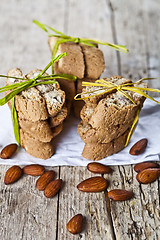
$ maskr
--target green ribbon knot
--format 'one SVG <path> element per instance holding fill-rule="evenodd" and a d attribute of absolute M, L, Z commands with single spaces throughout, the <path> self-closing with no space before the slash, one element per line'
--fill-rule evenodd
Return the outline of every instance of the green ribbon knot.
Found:
<path fill-rule="evenodd" d="M 128 50 L 125 45 L 121 45 L 113 44 L 106 42 L 99 41 L 97 40 L 84 38 L 74 37 L 68 36 L 61 32 L 45 24 L 43 24 L 36 20 L 33 20 L 33 24 L 34 23 L 44 31 L 47 32 L 49 37 L 54 37 L 58 38 L 58 39 L 55 44 L 53 50 L 53 56 L 55 56 L 57 52 L 59 44 L 61 43 L 68 42 L 81 43 L 92 47 L 96 47 L 97 44 L 108 46 L 113 48 L 118 51 L 120 51 L 124 53 L 128 52 Z M 50 33 L 49 30 L 50 30 L 55 33 Z"/>
<path fill-rule="evenodd" d="M 80 43 L 80 38 L 75 38 L 74 42 L 75 40 L 75 43 L 78 43 L 76 44 Z"/>

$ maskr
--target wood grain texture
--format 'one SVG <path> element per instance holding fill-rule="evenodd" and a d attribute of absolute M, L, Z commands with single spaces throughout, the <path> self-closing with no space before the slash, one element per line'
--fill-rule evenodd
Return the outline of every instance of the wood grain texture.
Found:
<path fill-rule="evenodd" d="M 109 190 L 118 188 L 128 190 L 133 190 L 134 194 L 134 198 L 128 201 L 122 202 L 117 202 L 111 201 L 111 212 L 113 219 L 113 223 L 115 231 L 116 238 L 119 239 L 158 239 L 160 228 L 159 221 L 160 223 L 159 192 L 159 182 L 158 180 L 152 184 L 142 185 L 137 182 L 136 177 L 137 173 L 133 170 L 133 166 L 118 166 L 114 167 L 114 171 L 112 177 L 109 176 L 110 180 L 110 185 L 108 189 Z"/>
<path fill-rule="evenodd" d="M 44 195 L 43 191 L 37 191 L 35 184 L 38 177 L 29 176 L 25 175 L 17 182 L 11 185 L 6 186 L 3 179 L 6 171 L 10 166 L 1 166 L 0 185 L 1 192 L 0 193 L 0 200 L 1 204 L 0 209 L 1 214 L 0 223 L 0 233 L 1 239 L 6 240 L 17 239 L 15 240 L 25 239 L 29 240 L 31 239 L 35 240 L 46 239 L 56 239 L 57 216 L 57 212 L 58 206 L 57 207 L 58 199 L 58 194 L 52 199 L 47 199 Z M 53 168 L 47 168 L 52 169 L 56 171 L 58 176 L 58 167 Z"/>
<path fill-rule="evenodd" d="M 115 167 L 115 171 L 111 179 L 111 183 L 109 189 L 122 188 L 128 190 L 133 190 L 135 196 L 133 200 L 120 203 L 111 201 L 111 212 L 113 220 L 114 231 L 117 239 L 158 239 L 160 228 L 159 219 L 160 221 L 159 206 L 159 180 L 149 186 L 139 184 L 136 179 L 136 174 L 133 169 L 133 166 L 121 166 Z M 146 18 L 148 22 L 153 22 L 151 18 L 153 18 L 152 13 L 154 7 L 155 13 L 157 5 L 154 1 L 152 9 L 148 1 L 140 1 L 141 5 L 138 1 L 127 1 L 115 1 L 110 1 L 110 7 L 114 21 L 115 33 L 115 37 L 119 43 L 120 39 L 125 42 L 130 50 L 127 56 L 121 53 L 119 59 L 120 68 L 119 68 L 121 76 L 127 76 L 133 80 L 137 80 L 145 76 L 153 77 L 150 65 L 150 51 L 148 43 L 150 38 L 149 30 L 146 23 L 145 18 Z M 159 81 L 155 80 L 148 83 L 151 87 L 159 88 Z M 159 78 L 159 71 L 156 67 L 156 74 Z M 154 92 L 152 95 L 157 96 Z M 154 30 L 154 36 L 156 33 Z"/>
<path fill-rule="evenodd" d="M 160 233 L 160 203 L 159 194 L 160 184 L 158 180 L 152 184 L 146 185 L 140 185 L 136 180 L 136 174 L 133 170 L 133 166 L 121 166 L 113 167 L 114 171 L 112 175 L 105 174 L 105 178 L 110 180 L 110 185 L 108 190 L 116 188 L 123 188 L 127 190 L 133 189 L 135 196 L 132 200 L 124 202 L 113 202 L 108 199 L 107 192 L 97 193 L 86 193 L 78 191 L 76 187 L 78 183 L 87 178 L 95 175 L 91 173 L 84 167 L 56 167 L 47 169 L 54 169 L 57 173 L 57 177 L 61 178 L 64 182 L 63 188 L 54 198 L 48 199 L 43 196 L 43 192 L 39 192 L 35 187 L 36 177 L 25 176 L 16 183 L 6 187 L 3 182 L 4 175 L 9 166 L 0 166 L 0 233 L 1 239 L 6 240 L 14 239 L 19 240 L 37 240 L 41 239 L 50 240 L 67 240 L 74 239 L 97 240 L 123 240 L 130 239 L 141 240 L 145 239 L 150 240 L 158 240 Z M 121 74 L 125 77 L 129 77 L 135 80 L 147 76 L 160 78 L 160 57 L 159 59 L 160 45 L 159 41 L 160 37 L 160 2 L 156 0 L 130 0 L 126 1 L 106 0 L 83 0 L 79 1 L 73 0 L 49 1 L 13 0 L 9 3 L 5 0 L 0 0 L 0 29 L 2 34 L 0 34 L 0 64 L 1 68 L 0 73 L 6 74 L 9 68 L 20 67 L 26 73 L 35 68 L 43 68 L 48 62 L 50 58 L 50 54 L 47 42 L 47 35 L 31 22 L 36 19 L 70 35 L 83 37 L 87 37 L 99 39 L 120 44 L 126 44 L 130 51 L 128 54 L 119 53 L 108 47 L 100 46 L 104 53 L 106 64 L 106 68 L 103 76 L 108 76 Z M 82 233 L 74 236 L 67 232 L 66 228 L 66 224 L 76 213 L 82 213 L 85 218 L 84 229 Z M 157 88 L 160 87 L 160 80 L 150 81 L 149 86 Z M 1 80 L 0 86 L 4 86 L 4 80 Z"/>
<path fill-rule="evenodd" d="M 112 239 L 112 231 L 109 220 L 109 217 L 107 213 L 107 209 L 106 205 L 105 196 L 103 192 L 99 193 L 89 193 L 81 192 L 77 189 L 77 185 L 82 181 L 90 177 L 95 175 L 89 172 L 86 167 L 66 167 L 61 167 L 61 172 L 60 177 L 65 181 L 64 189 L 60 192 L 59 205 L 59 210 L 58 233 L 58 239 L 93 239 L 97 240 L 104 239 L 108 236 L 108 239 Z M 83 232 L 76 236 L 71 235 L 66 229 L 65 227 L 67 223 L 72 217 L 80 212 L 85 218 L 84 223 Z"/>
<path fill-rule="evenodd" d="M 158 7 L 160 4 L 158 1 L 148 1 L 143 0 L 127 1 L 124 0 L 120 1 L 113 0 L 109 0 L 112 13 L 114 16 L 115 21 L 116 37 L 118 42 L 124 42 L 127 46 L 129 50 L 129 54 L 124 54 L 120 53 L 120 59 L 119 57 L 120 67 L 120 74 L 133 80 L 137 80 L 144 77 L 152 77 L 159 78 L 156 80 L 148 81 L 149 87 L 158 88 L 160 87 L 160 62 L 159 58 L 160 46 L 159 42 L 160 34 L 160 15 L 157 11 Z M 150 95 L 155 96 L 159 96 L 159 94 L 154 93 L 150 93 Z"/>

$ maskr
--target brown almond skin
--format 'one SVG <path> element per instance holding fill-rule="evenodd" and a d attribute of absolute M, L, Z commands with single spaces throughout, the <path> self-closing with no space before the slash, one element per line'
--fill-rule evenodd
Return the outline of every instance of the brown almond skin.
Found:
<path fill-rule="evenodd" d="M 112 169 L 110 167 L 100 163 L 96 162 L 92 162 L 88 164 L 87 167 L 87 168 L 90 172 L 102 174 L 111 173 L 112 171 Z"/>
<path fill-rule="evenodd" d="M 143 163 L 139 163 L 134 166 L 134 168 L 135 172 L 139 173 L 140 172 L 144 170 L 144 169 L 153 168 L 159 168 L 159 165 L 157 163 L 151 162 L 141 162 Z"/>
<path fill-rule="evenodd" d="M 62 179 L 57 179 L 55 180 L 50 182 L 46 187 L 44 191 L 44 195 L 48 198 L 50 198 L 56 195 L 60 189 L 62 185 L 62 181 L 63 183 Z"/>
<path fill-rule="evenodd" d="M 137 174 L 136 178 L 139 183 L 146 184 L 151 183 L 158 179 L 158 178 L 160 175 L 160 168 L 147 168 L 149 169 L 145 169 Z"/>
<path fill-rule="evenodd" d="M 133 196 L 134 195 L 132 191 L 129 191 L 121 189 L 115 189 L 113 190 L 112 190 L 108 192 L 108 196 L 111 200 L 118 201 L 123 201 L 131 199 Z"/>
<path fill-rule="evenodd" d="M 49 183 L 53 180 L 55 176 L 55 172 L 53 170 L 49 170 L 51 171 L 48 171 L 41 175 L 38 179 L 36 183 L 36 186 L 39 191 L 43 191 Z"/>
<path fill-rule="evenodd" d="M 101 177 L 97 176 L 99 177 L 92 177 L 87 179 L 83 181 L 77 185 L 78 190 L 85 192 L 100 192 L 106 189 L 108 184 L 107 180 L 105 178 Z"/>
<path fill-rule="evenodd" d="M 142 139 L 135 143 L 131 148 L 129 152 L 131 155 L 137 155 L 141 154 L 145 151 L 148 141 L 145 137 L 144 139 Z"/>
<path fill-rule="evenodd" d="M 77 234 L 82 232 L 83 224 L 83 218 L 82 214 L 78 214 L 76 215 L 72 218 L 70 220 L 67 224 L 66 226 L 68 231 L 73 234 Z"/>
<path fill-rule="evenodd" d="M 7 171 L 4 178 L 4 182 L 6 185 L 11 184 L 17 181 L 18 180 L 19 180 L 23 173 L 22 169 L 18 166 L 16 165 L 13 166 L 7 170 Z"/>
<path fill-rule="evenodd" d="M 43 174 L 45 170 L 44 166 L 42 166 L 38 164 L 30 164 L 32 165 L 28 165 L 23 168 L 23 172 L 28 175 L 37 176 L 39 176 Z"/>
<path fill-rule="evenodd" d="M 18 147 L 18 145 L 16 144 L 10 144 L 8 145 L 2 149 L 0 156 L 3 160 L 4 159 L 11 158 L 16 151 Z"/>

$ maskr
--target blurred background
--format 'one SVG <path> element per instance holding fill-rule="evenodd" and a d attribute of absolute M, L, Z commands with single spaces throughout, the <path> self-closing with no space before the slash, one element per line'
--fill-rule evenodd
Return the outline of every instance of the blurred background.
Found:
<path fill-rule="evenodd" d="M 115 0 L 83 0 L 79 1 L 75 0 L 25 0 L 0 0 L 0 74 L 6 74 L 9 68 L 20 67 L 26 75 L 30 70 L 37 68 L 43 69 L 50 60 L 51 56 L 47 42 L 48 38 L 46 33 L 32 23 L 32 19 L 36 19 L 43 23 L 47 24 L 58 30 L 70 35 L 97 39 L 109 42 L 127 45 L 130 53 L 120 53 L 109 47 L 100 46 L 105 55 L 106 69 L 103 76 L 109 76 L 119 74 L 137 80 L 140 78 L 150 76 L 160 78 L 160 60 L 159 56 L 160 52 L 160 0 L 123 0 L 119 1 Z M 160 80 L 154 80 L 151 87 L 160 87 Z"/>

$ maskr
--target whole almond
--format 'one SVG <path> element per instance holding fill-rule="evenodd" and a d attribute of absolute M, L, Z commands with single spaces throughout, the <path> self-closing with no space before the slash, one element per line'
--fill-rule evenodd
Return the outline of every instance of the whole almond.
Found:
<path fill-rule="evenodd" d="M 23 172 L 28 175 L 37 176 L 39 176 L 43 174 L 45 170 L 44 166 L 42 166 L 38 164 L 30 164 L 32 165 L 28 165 L 23 168 Z"/>
<path fill-rule="evenodd" d="M 16 182 L 21 177 L 23 173 L 22 169 L 18 166 L 14 165 L 15 166 L 10 167 L 7 171 L 4 178 L 4 182 L 6 185 Z"/>
<path fill-rule="evenodd" d="M 106 189 L 108 184 L 106 179 L 102 177 L 98 177 L 100 176 L 96 177 L 92 177 L 87 179 L 83 181 L 79 184 L 77 186 L 78 190 L 85 192 L 100 192 Z"/>
<path fill-rule="evenodd" d="M 113 172 L 112 171 L 112 169 L 110 167 L 100 163 L 96 162 L 92 162 L 88 164 L 87 167 L 87 168 L 90 172 L 102 174 L 109 173 Z"/>
<path fill-rule="evenodd" d="M 144 139 L 142 139 L 135 143 L 132 147 L 129 152 L 131 155 L 137 155 L 141 154 L 145 151 L 148 141 L 145 137 Z"/>
<path fill-rule="evenodd" d="M 3 160 L 4 159 L 11 158 L 16 151 L 18 147 L 18 145 L 16 144 L 10 144 L 8 145 L 2 149 L 0 156 Z"/>
<path fill-rule="evenodd" d="M 136 178 L 138 182 L 145 184 L 151 183 L 155 181 L 160 175 L 160 168 L 147 168 L 149 169 L 145 169 L 137 174 Z"/>
<path fill-rule="evenodd" d="M 113 200 L 116 201 L 123 201 L 131 199 L 133 196 L 134 195 L 132 191 L 129 191 L 121 189 L 115 189 L 108 192 L 108 197 Z"/>
<path fill-rule="evenodd" d="M 70 220 L 67 224 L 66 226 L 68 231 L 73 234 L 76 234 L 81 233 L 83 226 L 83 218 L 82 214 L 78 214 L 76 215 L 72 218 Z"/>
<path fill-rule="evenodd" d="M 50 182 L 46 187 L 44 191 L 44 195 L 48 198 L 50 198 L 56 195 L 57 193 L 60 189 L 62 185 L 62 179 L 57 179 L 55 180 Z"/>
<path fill-rule="evenodd" d="M 139 163 L 134 166 L 134 170 L 138 173 L 144 170 L 144 169 L 151 168 L 157 168 L 160 166 L 156 163 L 152 162 L 141 162 L 143 163 Z"/>
<path fill-rule="evenodd" d="M 36 186 L 39 191 L 43 191 L 49 183 L 53 180 L 55 176 L 55 172 L 53 170 L 49 170 L 51 171 L 48 171 L 42 174 L 38 179 L 36 183 Z"/>

